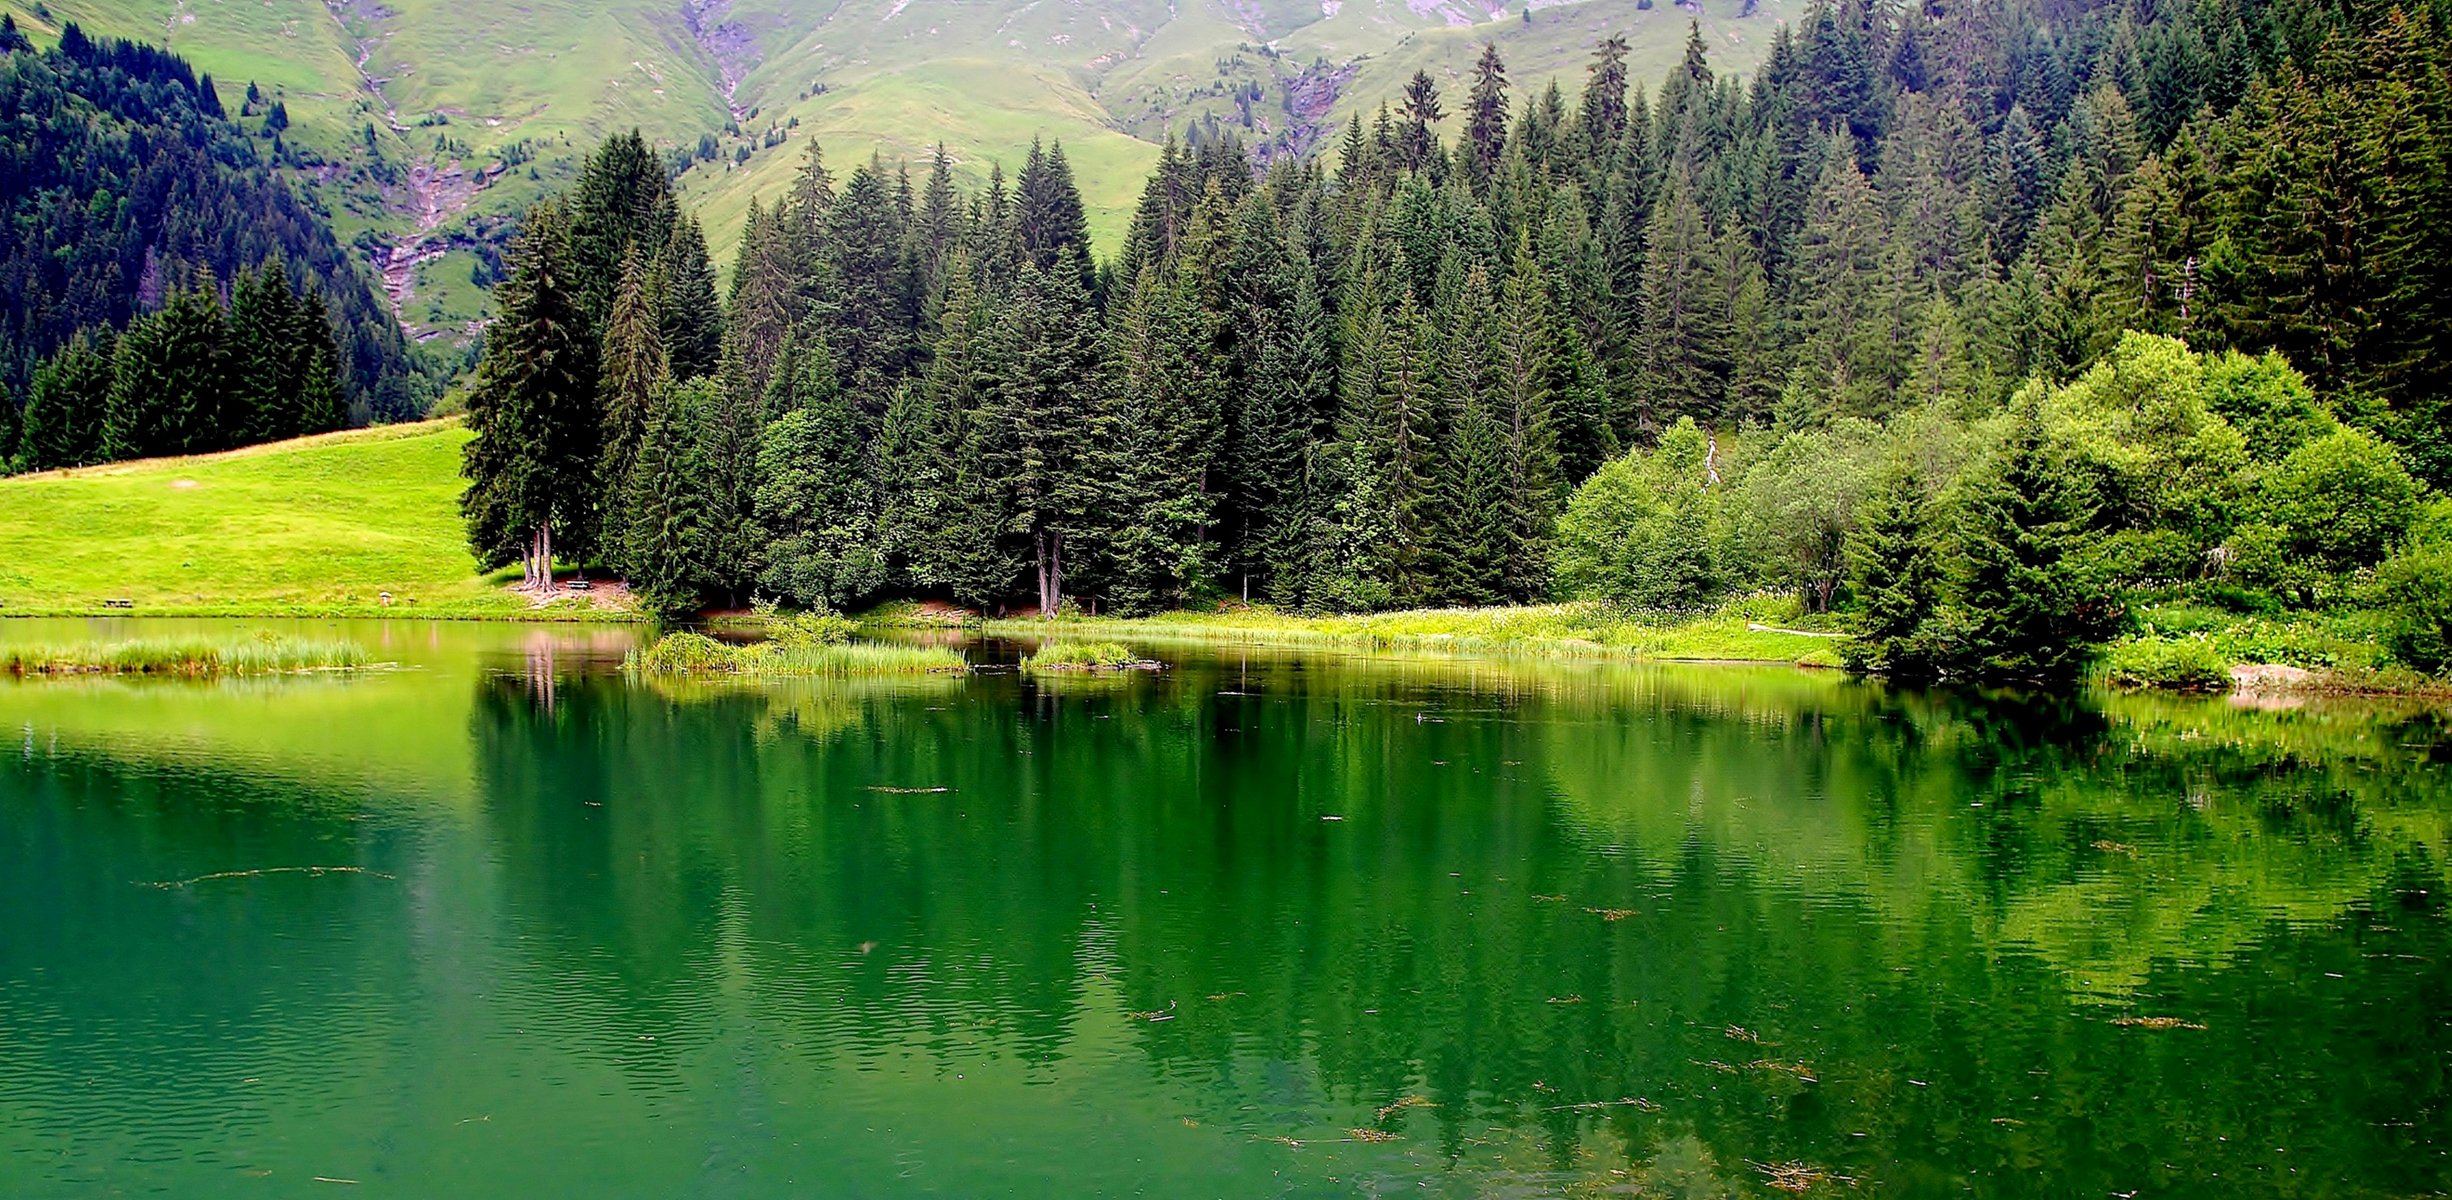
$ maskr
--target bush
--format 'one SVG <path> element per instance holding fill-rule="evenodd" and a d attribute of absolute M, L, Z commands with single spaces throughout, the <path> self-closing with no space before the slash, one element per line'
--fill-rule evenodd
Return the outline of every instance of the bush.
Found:
<path fill-rule="evenodd" d="M 2103 672 L 2106 679 L 2119 686 L 2197 692 L 2226 691 L 2231 685 L 2228 659 L 2213 642 L 2200 636 L 2178 637 L 2147 637 L 2114 644 L 2104 657 Z"/>
<path fill-rule="evenodd" d="M 2378 590 L 2386 615 L 2385 642 L 2394 656 L 2406 665 L 2430 673 L 2440 673 L 2452 666 L 2452 544 L 2427 544 L 2409 548 L 2387 562 L 2378 572 Z"/>
<path fill-rule="evenodd" d="M 849 617 L 833 612 L 821 612 L 770 620 L 768 630 L 770 641 L 786 646 L 838 645 L 848 642 L 858 627 L 858 623 Z"/>

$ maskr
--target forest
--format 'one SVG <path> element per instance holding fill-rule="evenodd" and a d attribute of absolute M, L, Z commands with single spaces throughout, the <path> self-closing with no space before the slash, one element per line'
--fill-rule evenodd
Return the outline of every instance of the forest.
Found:
<path fill-rule="evenodd" d="M 212 450 L 350 423 L 413 418 L 424 412 L 410 376 L 408 347 L 387 306 L 319 213 L 300 201 L 278 172 L 287 157 L 278 105 L 246 117 L 225 108 L 214 81 L 175 55 L 137 42 L 91 38 L 69 23 L 55 47 L 38 52 L 8 16 L 0 16 L 0 468 L 41 469 L 136 455 Z M 120 384 L 100 378 L 117 350 L 152 356 Z M 263 355 L 284 360 L 277 370 L 262 369 Z M 225 319 L 238 339 L 224 346 Z"/>
<path fill-rule="evenodd" d="M 2388 609 L 2402 661 L 2438 670 L 2452 613 L 2452 524 L 2430 490 L 2452 479 L 2444 418 L 2444 240 L 2452 229 L 2443 12 L 2241 0 L 2152 5 L 1896 6 L 1831 0 L 1779 38 L 1749 82 L 1715 76 L 1698 32 L 1680 69 L 1652 89 L 1631 82 L 1615 39 L 1596 47 L 1577 103 L 1552 85 L 1519 99 L 1493 50 L 1461 98 L 1417 77 L 1402 106 L 1347 128 L 1335 159 L 1255 163 L 1233 140 L 1167 146 L 1120 249 L 1094 256 L 1061 145 L 1034 149 L 1015 177 L 960 195 L 942 154 L 917 172 L 872 158 L 838 180 L 814 145 L 792 192 L 753 212 L 725 304 L 654 152 L 635 136 L 606 144 L 565 199 L 529 214 L 468 408 L 471 542 L 489 563 L 601 562 L 662 612 L 764 596 L 820 609 L 895 597 L 1126 614 L 1237 599 L 1315 611 L 1583 598 L 1672 613 L 1767 589 L 1854 615 L 1858 666 L 1897 674 L 1992 679 L 2067 678 L 2126 622 L 2133 596 L 2177 592 L 2241 611 Z"/>

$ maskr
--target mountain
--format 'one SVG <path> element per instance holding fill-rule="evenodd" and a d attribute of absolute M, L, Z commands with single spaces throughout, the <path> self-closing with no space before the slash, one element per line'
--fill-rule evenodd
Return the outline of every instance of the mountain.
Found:
<path fill-rule="evenodd" d="M 214 295 L 272 263 L 307 287 L 320 314 L 301 342 L 337 338 L 326 350 L 361 415 L 396 419 L 423 407 L 409 392 L 407 350 L 379 295 L 314 207 L 298 198 L 280 139 L 263 136 L 261 119 L 229 113 L 210 74 L 152 46 L 76 33 L 48 51 L 35 51 L 12 30 L 0 25 L 0 394 L 20 395 L 38 363 L 81 334 L 105 337 L 192 287 Z"/>
<path fill-rule="evenodd" d="M 1681 52 L 1689 22 L 1700 23 L 1720 72 L 1750 71 L 1797 0 L 1692 0 L 1678 4 L 1601 0 L 1556 4 L 1471 0 L 861 0 L 142 0 L 43 0 L 17 18 L 39 43 L 72 20 L 88 31 L 162 43 L 237 91 L 256 86 L 255 118 L 281 104 L 299 180 L 341 234 L 377 267 L 412 334 L 423 339 L 464 337 L 481 313 L 509 222 L 524 206 L 573 178 L 579 157 L 605 135 L 635 127 L 686 166 L 680 191 L 704 216 L 719 261 L 728 261 L 750 198 L 780 195 L 814 137 L 840 170 L 876 154 L 917 164 L 942 140 L 965 183 L 978 185 L 996 163 L 1011 177 L 1034 138 L 1061 140 L 1078 177 L 1100 253 L 1113 254 L 1142 181 L 1166 137 L 1233 132 L 1267 152 L 1306 151 L 1328 142 L 1343 123 L 1397 97 L 1414 71 L 1428 71 L 1457 110 L 1468 69 L 1484 41 L 1498 44 L 1522 97 L 1553 77 L 1573 97 L 1594 44 L 1613 32 L 1627 37 L 1632 78 L 1658 80 Z"/>

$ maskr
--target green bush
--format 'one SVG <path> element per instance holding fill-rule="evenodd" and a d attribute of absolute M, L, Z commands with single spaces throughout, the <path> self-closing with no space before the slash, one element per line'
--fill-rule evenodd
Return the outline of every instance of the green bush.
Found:
<path fill-rule="evenodd" d="M 2452 545 L 2426 544 L 2407 549 L 2387 562 L 2378 572 L 2378 590 L 2386 616 L 2385 642 L 2395 657 L 2408 666 L 2430 673 L 2440 673 L 2452 666 Z"/>
<path fill-rule="evenodd" d="M 2114 644 L 2104 656 L 2102 671 L 2105 678 L 2118 686 L 2201 692 L 2226 690 L 2230 687 L 2229 660 L 2211 640 L 2200 636 L 2146 637 Z"/>

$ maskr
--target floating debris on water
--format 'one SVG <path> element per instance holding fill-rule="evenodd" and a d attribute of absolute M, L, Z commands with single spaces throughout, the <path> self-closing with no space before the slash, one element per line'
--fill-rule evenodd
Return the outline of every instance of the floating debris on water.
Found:
<path fill-rule="evenodd" d="M 1835 1174 L 1799 1161 L 1776 1164 L 1769 1164 L 1746 1160 L 1746 1165 L 1764 1175 L 1769 1186 L 1781 1190 L 1800 1194 L 1823 1182 L 1835 1182 L 1852 1185 L 1857 1181 L 1851 1177 Z"/>
<path fill-rule="evenodd" d="M 2160 1031 L 2167 1030 L 2205 1030 L 2208 1026 L 2174 1017 L 2162 1016 L 2139 1017 L 2131 1016 L 2114 1019 L 2111 1024 L 2115 1026 L 2141 1028 Z"/>

